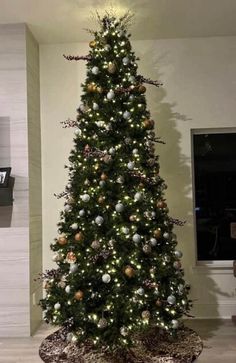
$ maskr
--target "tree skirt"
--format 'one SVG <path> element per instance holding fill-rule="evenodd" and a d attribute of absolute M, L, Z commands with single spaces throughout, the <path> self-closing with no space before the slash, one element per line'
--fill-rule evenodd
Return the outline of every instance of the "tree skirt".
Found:
<path fill-rule="evenodd" d="M 42 343 L 39 350 L 39 354 L 42 360 L 46 363 L 132 363 L 189 363 L 194 361 L 200 354 L 203 348 L 203 343 L 195 331 L 185 327 L 179 330 L 175 339 L 169 337 L 167 334 L 156 329 L 151 329 L 149 333 L 135 337 L 136 345 L 127 352 L 122 351 L 118 352 L 114 355 L 105 352 L 94 350 L 90 344 L 77 345 L 66 342 L 66 337 L 67 331 L 64 329 L 60 329 L 46 338 Z"/>

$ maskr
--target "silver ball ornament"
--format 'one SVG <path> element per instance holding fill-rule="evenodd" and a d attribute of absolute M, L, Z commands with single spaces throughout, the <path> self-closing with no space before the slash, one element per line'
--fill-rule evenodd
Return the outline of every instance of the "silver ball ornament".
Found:
<path fill-rule="evenodd" d="M 143 247 L 143 252 L 147 254 L 150 254 L 152 251 L 151 246 L 147 244 L 146 243 Z"/>
<path fill-rule="evenodd" d="M 133 170 L 134 169 L 135 163 L 131 161 L 130 161 L 127 166 L 128 166 L 129 171 L 130 170 Z"/>
<path fill-rule="evenodd" d="M 139 192 L 137 192 L 136 194 L 135 192 L 134 199 L 136 201 L 142 201 L 143 199 L 143 194 Z"/>
<path fill-rule="evenodd" d="M 143 288 L 139 288 L 137 291 L 137 294 L 141 296 L 143 296 L 145 291 L 144 290 Z"/>
<path fill-rule="evenodd" d="M 88 194 L 85 194 L 81 195 L 81 198 L 83 202 L 89 202 L 90 198 L 90 195 Z"/>
<path fill-rule="evenodd" d="M 75 128 L 74 134 L 77 136 L 81 136 L 82 132 L 81 129 L 77 128 L 76 130 Z"/>
<path fill-rule="evenodd" d="M 157 245 L 157 242 L 156 238 L 151 238 L 150 241 L 151 246 L 153 246 L 153 247 Z"/>
<path fill-rule="evenodd" d="M 107 98 L 108 100 L 112 100 L 115 96 L 115 94 L 113 90 L 110 90 L 107 94 Z"/>
<path fill-rule="evenodd" d="M 109 283 L 111 280 L 111 276 L 109 274 L 106 274 L 102 275 L 102 281 L 105 283 Z"/>
<path fill-rule="evenodd" d="M 175 249 L 174 254 L 177 258 L 182 258 L 183 254 L 182 251 L 176 250 Z"/>
<path fill-rule="evenodd" d="M 85 215 L 85 210 L 83 209 L 79 211 L 79 216 L 81 217 Z"/>
<path fill-rule="evenodd" d="M 95 111 L 99 109 L 99 105 L 97 103 L 93 103 L 93 107 L 92 105 L 93 110 L 95 110 Z"/>
<path fill-rule="evenodd" d="M 117 203 L 115 207 L 115 210 L 119 213 L 123 212 L 124 210 L 124 205 L 121 203 Z"/>
<path fill-rule="evenodd" d="M 107 327 L 108 325 L 107 320 L 104 318 L 103 318 L 99 320 L 97 325 L 99 329 L 103 329 Z"/>
<path fill-rule="evenodd" d="M 101 216 L 97 216 L 95 219 L 95 223 L 100 226 L 103 224 L 104 220 L 105 219 Z"/>
<path fill-rule="evenodd" d="M 72 228 L 70 229 L 77 230 L 78 228 L 78 224 L 77 223 L 73 223 L 70 227 Z"/>
<path fill-rule="evenodd" d="M 179 324 L 178 320 L 173 319 L 171 322 L 173 330 L 174 329 L 178 329 L 179 325 Z"/>
<path fill-rule="evenodd" d="M 72 273 L 76 273 L 74 272 L 78 271 L 78 265 L 74 263 L 71 263 L 70 266 L 70 272 Z"/>
<path fill-rule="evenodd" d="M 164 232 L 163 235 L 164 238 L 167 239 L 169 238 L 169 233 L 168 232 Z"/>
<path fill-rule="evenodd" d="M 138 243 L 141 241 L 141 236 L 139 234 L 135 233 L 132 238 L 133 242 Z"/>
<path fill-rule="evenodd" d="M 130 61 L 131 60 L 127 57 L 124 57 L 122 60 L 122 61 L 124 65 L 128 65 Z"/>
<path fill-rule="evenodd" d="M 129 234 L 129 228 L 127 227 L 122 227 L 121 231 L 122 229 L 122 231 L 125 235 Z"/>
<path fill-rule="evenodd" d="M 55 311 L 56 310 L 60 310 L 61 306 L 61 304 L 60 303 L 56 303 L 54 306 Z"/>
<path fill-rule="evenodd" d="M 65 288 L 65 292 L 68 294 L 71 292 L 71 288 L 68 284 Z"/>
<path fill-rule="evenodd" d="M 176 303 L 176 299 L 174 295 L 170 295 L 169 297 L 168 295 L 167 301 L 170 305 L 174 305 Z"/>
<path fill-rule="evenodd" d="M 129 111 L 125 111 L 123 114 L 123 118 L 125 119 L 129 119 L 131 115 Z"/>
<path fill-rule="evenodd" d="M 123 336 L 127 336 L 128 334 L 128 329 L 125 327 L 121 327 L 120 330 L 121 335 Z"/>
<path fill-rule="evenodd" d="M 99 73 L 99 68 L 95 66 L 94 66 L 91 71 L 92 71 L 93 74 L 96 75 Z"/>

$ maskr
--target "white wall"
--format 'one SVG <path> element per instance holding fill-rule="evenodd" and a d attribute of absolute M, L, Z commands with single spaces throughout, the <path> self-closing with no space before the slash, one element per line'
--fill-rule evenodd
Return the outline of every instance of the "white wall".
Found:
<path fill-rule="evenodd" d="M 160 156 L 161 174 L 166 180 L 168 185 L 167 198 L 170 210 L 170 214 L 183 220 L 187 219 L 187 223 L 184 228 L 177 227 L 176 231 L 179 237 L 180 246 L 184 253 L 183 261 L 186 273 L 186 278 L 192 286 L 192 299 L 196 299 L 194 313 L 199 317 L 228 317 L 236 313 L 235 294 L 235 280 L 232 275 L 232 269 L 223 269 L 195 268 L 195 247 L 193 223 L 190 128 L 236 127 L 235 115 L 236 111 L 235 97 L 236 91 L 236 37 L 217 37 L 215 38 L 171 39 L 151 41 L 134 41 L 134 47 L 141 60 L 139 64 L 139 72 L 145 76 L 162 80 L 164 84 L 163 88 L 159 90 L 149 85 L 147 94 L 150 108 L 153 117 L 156 121 L 156 133 L 166 141 L 166 146 L 157 144 L 157 152 Z M 62 202 L 55 199 L 52 193 L 62 191 L 66 182 L 66 173 L 63 167 L 67 160 L 72 144 L 73 131 L 69 129 L 63 130 L 59 123 L 68 117 L 75 118 L 75 110 L 80 102 L 80 83 L 84 81 L 85 75 L 85 64 L 81 61 L 76 63 L 64 61 L 61 54 L 88 54 L 88 44 L 75 44 L 45 45 L 40 46 L 42 137 L 43 206 L 43 226 L 44 268 L 49 268 L 53 266 L 49 245 L 56 235 L 59 210 L 62 206 Z"/>

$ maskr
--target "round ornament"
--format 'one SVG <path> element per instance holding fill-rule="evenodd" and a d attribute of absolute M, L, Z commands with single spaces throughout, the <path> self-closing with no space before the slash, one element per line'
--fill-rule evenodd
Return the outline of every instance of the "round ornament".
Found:
<path fill-rule="evenodd" d="M 134 199 L 136 201 L 142 201 L 143 199 L 143 194 L 139 192 L 137 192 L 136 194 L 135 192 Z"/>
<path fill-rule="evenodd" d="M 68 294 L 71 292 L 71 288 L 68 284 L 65 288 L 65 292 Z"/>
<path fill-rule="evenodd" d="M 153 246 L 153 247 L 157 245 L 157 242 L 156 238 L 151 238 L 150 241 L 151 246 Z"/>
<path fill-rule="evenodd" d="M 67 206 L 66 204 L 64 208 L 66 212 L 70 212 L 71 210 L 71 206 L 67 204 Z"/>
<path fill-rule="evenodd" d="M 102 187 L 104 187 L 106 183 L 104 182 L 106 181 L 101 180 L 100 182 L 99 180 L 99 185 Z"/>
<path fill-rule="evenodd" d="M 163 235 L 164 238 L 167 239 L 169 238 L 169 233 L 168 232 L 164 232 Z"/>
<path fill-rule="evenodd" d="M 97 216 L 95 219 L 95 223 L 99 226 L 101 226 L 103 224 L 104 220 L 105 219 L 101 216 Z"/>
<path fill-rule="evenodd" d="M 136 148 L 132 150 L 133 155 L 138 155 L 138 148 L 137 150 Z"/>
<path fill-rule="evenodd" d="M 82 201 L 87 203 L 87 201 L 88 203 L 90 199 L 90 195 L 88 194 L 85 194 L 81 195 L 81 197 Z"/>
<path fill-rule="evenodd" d="M 98 201 L 99 204 L 104 204 L 105 200 L 105 197 L 103 196 L 99 196 Z"/>
<path fill-rule="evenodd" d="M 96 46 L 96 42 L 97 41 L 93 40 L 89 42 L 89 46 L 92 48 L 94 48 Z"/>
<path fill-rule="evenodd" d="M 144 311 L 143 311 L 141 315 L 142 315 L 142 318 L 146 320 L 150 319 L 151 313 L 150 315 L 150 311 L 146 310 Z"/>
<path fill-rule="evenodd" d="M 131 60 L 127 57 L 124 57 L 122 60 L 122 61 L 124 65 L 128 65 L 130 61 Z"/>
<path fill-rule="evenodd" d="M 153 129 L 154 125 L 154 121 L 150 119 L 145 119 L 143 122 L 143 124 L 144 128 L 149 129 Z"/>
<path fill-rule="evenodd" d="M 160 238 L 162 234 L 160 229 L 156 229 L 156 231 L 155 229 L 153 233 L 155 238 Z"/>
<path fill-rule="evenodd" d="M 110 51 L 111 47 L 109 44 L 106 44 L 104 48 L 106 51 Z"/>
<path fill-rule="evenodd" d="M 159 299 L 157 299 L 156 302 L 156 306 L 161 307 L 162 305 L 162 301 Z"/>
<path fill-rule="evenodd" d="M 110 100 L 114 99 L 115 95 L 114 91 L 112 90 L 110 90 L 107 94 L 107 99 Z"/>
<path fill-rule="evenodd" d="M 176 250 L 175 249 L 174 254 L 177 258 L 182 258 L 183 254 L 182 251 Z"/>
<path fill-rule="evenodd" d="M 173 264 L 174 268 L 177 270 L 181 269 L 182 266 L 180 261 L 175 261 Z"/>
<path fill-rule="evenodd" d="M 70 227 L 72 228 L 70 229 L 77 230 L 78 228 L 78 224 L 77 223 L 73 223 Z"/>
<path fill-rule="evenodd" d="M 127 166 L 128 166 L 129 171 L 130 170 L 133 170 L 134 169 L 135 163 L 131 161 L 130 161 Z"/>
<path fill-rule="evenodd" d="M 122 227 L 121 231 L 122 229 L 122 231 L 125 235 L 129 234 L 129 228 L 127 227 Z"/>
<path fill-rule="evenodd" d="M 96 75 L 99 73 L 99 68 L 95 66 L 94 66 L 91 71 L 92 71 L 93 74 Z"/>
<path fill-rule="evenodd" d="M 126 267 L 124 271 L 125 275 L 130 278 L 134 277 L 135 273 L 134 267 L 133 269 L 131 266 L 126 266 Z"/>
<path fill-rule="evenodd" d="M 178 320 L 173 319 L 171 322 L 173 330 L 174 329 L 178 329 L 179 325 L 179 324 Z"/>
<path fill-rule="evenodd" d="M 74 132 L 76 136 L 81 136 L 82 132 L 81 129 L 77 128 L 77 130 L 76 128 Z"/>
<path fill-rule="evenodd" d="M 163 201 L 158 201 L 157 203 L 157 207 L 163 209 L 161 208 L 166 208 L 167 206 L 167 204 Z"/>
<path fill-rule="evenodd" d="M 134 76 L 130 76 L 128 80 L 129 80 L 129 83 L 130 81 L 133 85 L 136 81 L 136 80 Z"/>
<path fill-rule="evenodd" d="M 112 155 L 116 154 L 115 153 L 115 149 L 116 148 L 112 147 L 109 149 L 109 154 Z"/>
<path fill-rule="evenodd" d="M 55 252 L 57 253 L 54 253 L 52 257 L 52 261 L 57 262 L 64 260 L 63 259 L 63 255 L 59 252 Z"/>
<path fill-rule="evenodd" d="M 128 335 L 128 329 L 125 327 L 121 327 L 120 330 L 120 334 L 125 337 L 126 336 Z"/>
<path fill-rule="evenodd" d="M 109 283 L 111 280 L 111 276 L 108 274 L 104 274 L 102 277 L 102 281 L 105 283 Z"/>
<path fill-rule="evenodd" d="M 116 67 L 115 63 L 109 62 L 107 70 L 108 70 L 108 73 L 113 74 L 116 72 Z"/>
<path fill-rule="evenodd" d="M 108 323 L 106 319 L 104 318 L 101 319 L 100 318 L 97 325 L 99 329 L 105 329 L 108 325 Z"/>
<path fill-rule="evenodd" d="M 95 250 L 96 250 L 100 248 L 100 244 L 99 240 L 95 240 L 91 243 L 91 247 Z"/>
<path fill-rule="evenodd" d="M 141 236 L 137 233 L 135 233 L 132 238 L 133 240 L 133 242 L 138 243 L 141 241 Z"/>
<path fill-rule="evenodd" d="M 66 237 L 64 236 L 59 236 L 58 241 L 57 239 L 58 244 L 62 246 L 67 244 L 68 241 Z"/>
<path fill-rule="evenodd" d="M 139 288 L 137 291 L 137 294 L 141 296 L 145 295 L 144 294 L 144 289 L 143 288 Z"/>
<path fill-rule="evenodd" d="M 109 154 L 105 155 L 103 158 L 103 161 L 107 164 L 109 164 L 112 160 L 111 155 L 107 155 Z"/>
<path fill-rule="evenodd" d="M 99 105 L 97 103 L 93 103 L 92 107 L 93 109 L 93 110 L 97 111 L 99 109 Z"/>
<path fill-rule="evenodd" d="M 103 88 L 99 86 L 97 88 L 96 86 L 96 91 L 100 94 L 104 93 L 103 92 Z"/>
<path fill-rule="evenodd" d="M 132 222 L 136 221 L 137 217 L 136 215 L 130 215 L 129 220 Z"/>
<path fill-rule="evenodd" d="M 71 263 L 70 266 L 70 272 L 72 273 L 76 273 L 74 272 L 78 271 L 78 265 L 74 263 Z"/>
<path fill-rule="evenodd" d="M 75 240 L 79 242 L 83 241 L 84 237 L 83 233 L 81 231 L 77 233 L 76 232 L 74 239 L 75 237 Z"/>
<path fill-rule="evenodd" d="M 61 306 L 61 304 L 59 302 L 55 304 L 54 307 L 55 310 L 60 310 Z"/>
<path fill-rule="evenodd" d="M 138 88 L 138 92 L 141 93 L 141 94 L 146 92 L 146 87 L 144 85 L 140 85 Z"/>
<path fill-rule="evenodd" d="M 123 176 L 119 176 L 117 179 L 117 183 L 122 184 L 124 183 L 124 177 Z"/>
<path fill-rule="evenodd" d="M 84 300 L 83 299 L 84 295 L 83 291 L 80 290 L 76 292 L 74 296 L 74 298 L 78 301 Z"/>
<path fill-rule="evenodd" d="M 131 116 L 130 112 L 129 111 L 125 111 L 123 114 L 123 118 L 125 119 L 129 119 Z"/>
<path fill-rule="evenodd" d="M 95 88 L 94 89 L 95 85 L 91 83 L 90 83 L 88 84 L 87 85 L 87 91 L 91 93 L 94 92 Z"/>
<path fill-rule="evenodd" d="M 81 217 L 85 215 L 85 210 L 83 209 L 79 211 L 79 216 Z"/>
<path fill-rule="evenodd" d="M 66 258 L 66 262 L 70 264 L 73 263 L 77 262 L 76 261 L 76 257 L 74 253 L 75 252 L 68 252 Z"/>
<path fill-rule="evenodd" d="M 150 254 L 152 251 L 151 246 L 147 244 L 146 243 L 143 247 L 143 252 L 146 254 Z"/>
<path fill-rule="evenodd" d="M 117 203 L 115 207 L 115 210 L 119 213 L 123 212 L 124 210 L 124 205 L 121 203 Z"/>
<path fill-rule="evenodd" d="M 176 299 L 174 295 L 170 295 L 169 297 L 168 295 L 167 301 L 170 305 L 174 305 L 176 303 Z"/>
<path fill-rule="evenodd" d="M 101 180 L 105 181 L 106 179 L 107 181 L 108 177 L 105 173 L 102 173 L 100 179 L 101 177 Z"/>

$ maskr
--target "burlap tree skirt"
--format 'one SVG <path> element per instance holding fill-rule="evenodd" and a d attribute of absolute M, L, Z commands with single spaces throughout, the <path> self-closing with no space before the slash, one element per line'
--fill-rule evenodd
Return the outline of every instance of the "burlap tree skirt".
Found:
<path fill-rule="evenodd" d="M 186 327 L 179 330 L 176 339 L 169 338 L 168 335 L 155 329 L 150 330 L 150 332 L 144 336 L 138 336 L 136 346 L 126 353 L 122 352 L 117 353 L 114 355 L 92 349 L 90 345 L 86 344 L 82 346 L 66 342 L 66 331 L 61 329 L 50 335 L 42 342 L 39 350 L 39 354 L 42 360 L 46 363 L 189 363 L 194 361 L 200 354 L 203 348 L 203 344 L 197 333 Z"/>

